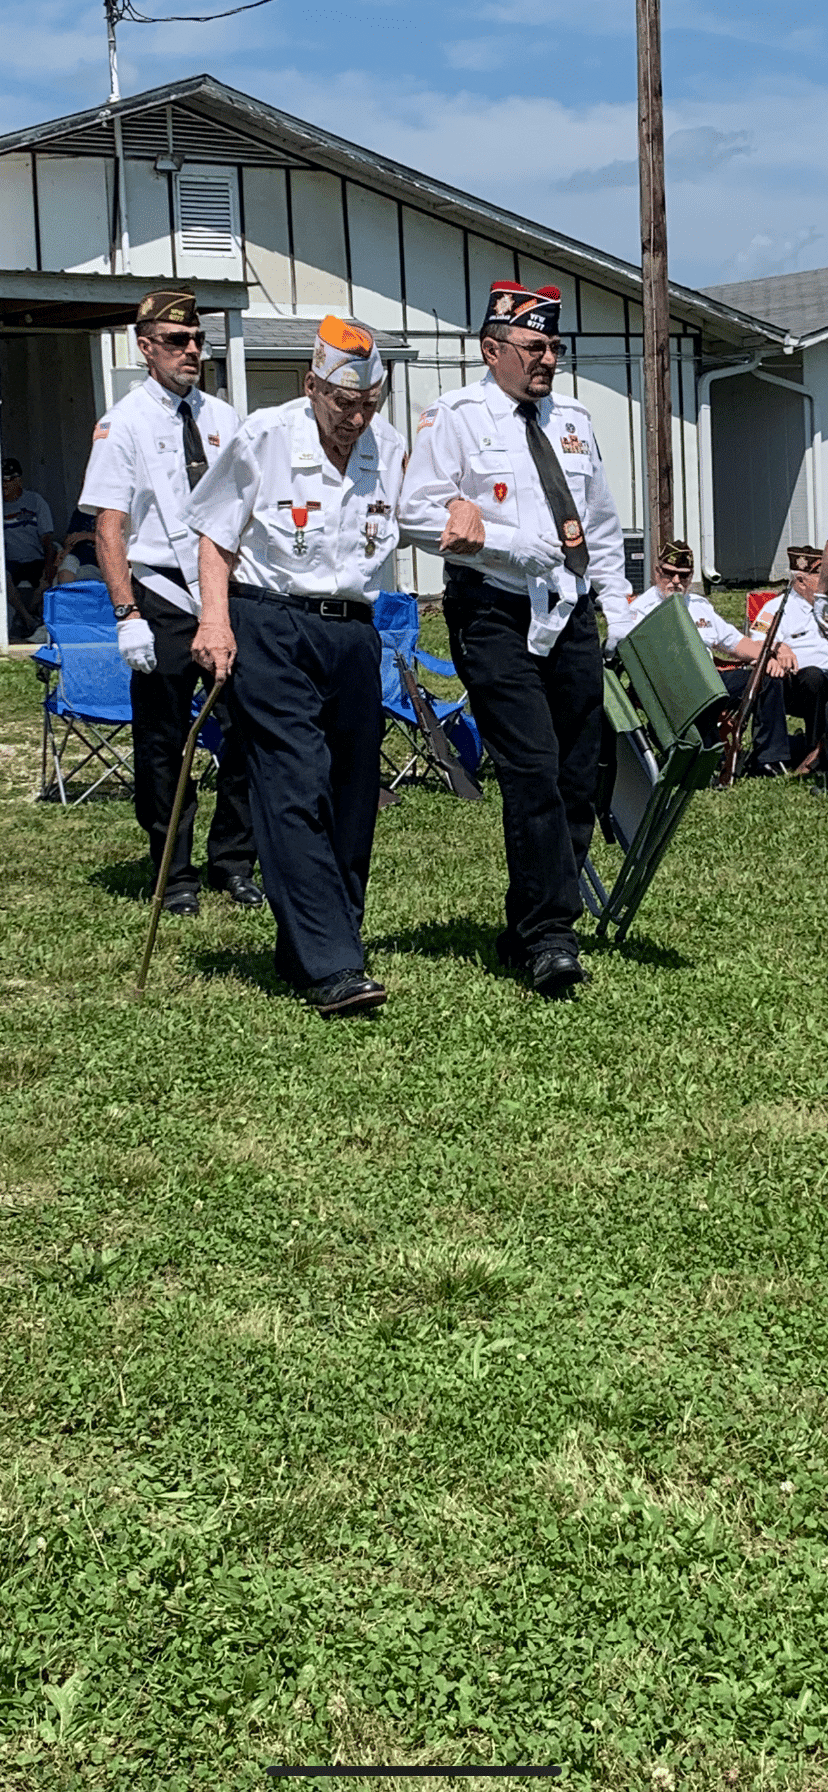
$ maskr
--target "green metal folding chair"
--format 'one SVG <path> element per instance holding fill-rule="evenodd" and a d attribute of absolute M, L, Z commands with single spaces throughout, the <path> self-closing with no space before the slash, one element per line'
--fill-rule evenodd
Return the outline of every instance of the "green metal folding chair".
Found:
<path fill-rule="evenodd" d="M 706 748 L 695 722 L 728 701 L 726 690 L 679 594 L 660 605 L 619 643 L 618 655 L 632 687 L 629 695 L 612 669 L 605 669 L 604 692 L 605 734 L 616 750 L 606 755 L 605 792 L 598 802 L 605 833 L 622 847 L 625 859 L 609 894 L 590 859 L 586 863 L 580 884 L 586 905 L 598 919 L 598 932 L 606 935 L 613 926 L 617 943 L 626 935 L 694 792 L 709 785 L 722 757 L 721 743 Z"/>

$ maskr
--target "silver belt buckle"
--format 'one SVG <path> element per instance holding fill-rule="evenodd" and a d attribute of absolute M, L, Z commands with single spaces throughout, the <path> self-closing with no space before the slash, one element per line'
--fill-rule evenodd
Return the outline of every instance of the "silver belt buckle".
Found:
<path fill-rule="evenodd" d="M 319 614 L 323 617 L 332 617 L 342 619 L 347 619 L 347 605 L 346 600 L 329 600 L 321 599 L 319 607 Z"/>

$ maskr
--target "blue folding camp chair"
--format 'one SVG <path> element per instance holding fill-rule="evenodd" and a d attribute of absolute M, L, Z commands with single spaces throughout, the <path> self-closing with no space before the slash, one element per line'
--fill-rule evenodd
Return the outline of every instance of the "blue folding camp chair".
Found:
<path fill-rule="evenodd" d="M 129 673 L 117 648 L 117 627 L 105 584 L 98 581 L 81 581 L 48 589 L 44 594 L 44 622 L 50 641 L 32 657 L 44 685 L 40 800 L 58 800 L 65 806 L 75 805 L 98 793 L 105 784 L 129 795 L 133 786 Z"/>
<path fill-rule="evenodd" d="M 466 694 L 446 699 L 438 698 L 420 683 L 419 670 L 441 678 L 457 677 L 452 662 L 429 654 L 417 645 L 420 622 L 416 596 L 406 593 L 381 591 L 374 606 L 374 621 L 382 641 L 382 701 L 386 724 L 386 742 L 382 749 L 385 788 L 395 792 L 401 784 L 422 783 L 433 778 L 459 796 L 474 800 L 482 795 L 473 775 L 481 759 L 481 741 L 468 707 Z M 393 744 L 403 742 L 403 755 L 393 752 Z"/>

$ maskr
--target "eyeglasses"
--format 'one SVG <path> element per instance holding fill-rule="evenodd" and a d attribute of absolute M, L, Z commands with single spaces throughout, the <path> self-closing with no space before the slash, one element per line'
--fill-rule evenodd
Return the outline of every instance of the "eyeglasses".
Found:
<path fill-rule="evenodd" d="M 335 410 L 344 418 L 348 418 L 360 413 L 372 412 L 376 410 L 379 402 L 379 393 L 372 393 L 370 389 L 365 391 L 360 398 L 345 398 L 335 391 L 322 387 L 322 394 L 332 405 Z"/>
<path fill-rule="evenodd" d="M 539 364 L 550 350 L 554 358 L 558 360 L 565 358 L 567 351 L 567 344 L 560 340 L 549 339 L 535 346 L 520 344 L 510 338 L 506 338 L 508 344 L 517 351 L 521 358 L 526 357 L 530 365 Z"/>
<path fill-rule="evenodd" d="M 671 567 L 659 566 L 658 571 L 660 576 L 667 582 L 677 580 L 682 583 L 691 581 L 693 575 L 692 570 L 681 570 Z"/>
<path fill-rule="evenodd" d="M 182 351 L 187 350 L 192 343 L 200 353 L 203 348 L 207 337 L 203 330 L 183 331 L 172 331 L 162 336 L 156 335 L 149 339 L 166 348 Z"/>

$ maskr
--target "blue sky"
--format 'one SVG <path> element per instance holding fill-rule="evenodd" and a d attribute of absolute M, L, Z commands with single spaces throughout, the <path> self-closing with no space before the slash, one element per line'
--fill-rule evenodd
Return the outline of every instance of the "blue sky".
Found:
<path fill-rule="evenodd" d="M 417 8 L 398 0 L 372 0 L 358 9 L 310 0 L 300 7 L 274 3 L 222 23 L 147 26 L 124 22 L 118 28 L 121 87 L 126 96 L 177 77 L 208 71 L 230 85 L 465 189 L 632 261 L 639 260 L 634 0 L 476 0 L 422 0 Z M 693 287 L 828 264 L 828 27 L 825 0 L 797 0 L 783 9 L 736 0 L 661 0 L 670 272 Z M 103 6 L 59 0 L 35 0 L 23 11 L 3 0 L 2 128 L 6 130 L 95 105 L 108 94 Z M 159 17 L 188 9 L 188 0 L 135 0 L 140 9 Z M 189 0 L 196 11 L 218 9 L 228 0 Z"/>

